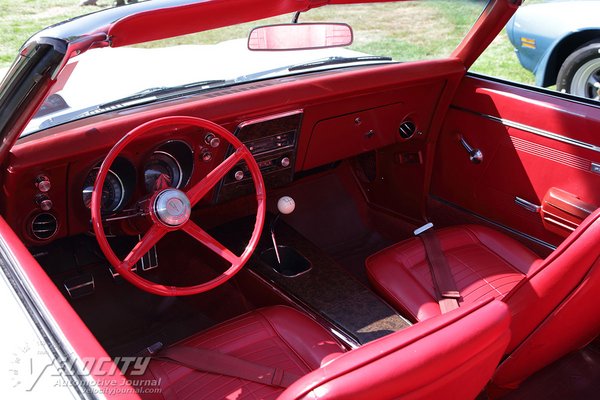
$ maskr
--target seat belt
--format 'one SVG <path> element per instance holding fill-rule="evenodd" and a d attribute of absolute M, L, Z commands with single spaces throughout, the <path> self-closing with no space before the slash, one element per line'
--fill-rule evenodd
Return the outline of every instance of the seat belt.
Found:
<path fill-rule="evenodd" d="M 442 314 L 453 310 L 459 307 L 458 299 L 460 298 L 460 294 L 457 288 L 449 266 L 438 239 L 433 229 L 433 224 L 429 223 L 413 231 L 416 237 L 417 236 L 422 240 L 425 250 L 433 282 L 438 295 L 438 301 Z"/>
<path fill-rule="evenodd" d="M 183 346 L 175 346 L 156 351 L 156 348 L 163 345 L 158 343 L 147 349 L 153 359 L 175 363 L 185 367 L 199 371 L 238 378 L 270 386 L 284 388 L 288 387 L 300 377 L 279 368 L 265 366 L 251 362 L 226 354 L 213 350 Z"/>

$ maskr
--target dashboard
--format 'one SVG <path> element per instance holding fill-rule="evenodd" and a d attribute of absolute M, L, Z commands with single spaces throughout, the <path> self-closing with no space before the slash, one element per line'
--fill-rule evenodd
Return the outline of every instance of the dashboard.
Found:
<path fill-rule="evenodd" d="M 414 160 L 425 147 L 432 118 L 450 79 L 458 81 L 463 72 L 460 63 L 447 60 L 436 63 L 430 72 L 410 64 L 385 66 L 374 69 L 359 69 L 338 74 L 319 74 L 251 83 L 149 105 L 101 114 L 60 126 L 20 139 L 10 154 L 9 167 L 3 170 L 3 191 L 1 211 L 7 221 L 27 245 L 49 244 L 54 239 L 90 232 L 90 198 L 98 168 L 111 148 L 128 132 L 145 122 L 165 116 L 188 115 L 211 120 L 233 133 L 248 147 L 260 167 L 268 194 L 270 189 L 291 184 L 298 172 L 309 171 L 360 154 L 394 145 L 409 149 L 408 158 Z M 102 215 L 107 222 L 127 220 L 136 210 L 136 205 L 158 190 L 171 187 L 185 191 L 199 181 L 223 161 L 232 152 L 227 142 L 212 132 L 196 127 L 178 125 L 152 129 L 125 148 L 111 166 L 102 191 Z M 229 202 L 253 192 L 253 183 L 244 162 L 234 167 L 195 207 L 208 207 Z M 138 234 L 124 230 L 121 221 L 108 226 L 107 233 Z M 413 165 L 405 169 L 409 173 L 420 166 Z M 407 81 L 399 71 L 403 71 L 412 78 Z M 404 163 L 400 154 L 397 163 Z"/>
<path fill-rule="evenodd" d="M 214 132 L 202 130 L 198 132 L 190 132 L 185 139 L 171 139 L 157 146 L 136 164 L 128 158 L 119 156 L 112 164 L 103 185 L 101 210 L 107 221 L 126 218 L 137 211 L 131 208 L 132 196 L 143 199 L 150 197 L 157 192 L 170 188 L 185 190 L 194 172 L 194 167 L 204 170 L 207 165 L 212 167 L 215 155 L 229 156 L 233 151 L 231 146 Z M 258 162 L 264 180 L 272 188 L 292 182 L 296 145 L 302 113 L 299 109 L 291 112 L 244 122 L 238 126 L 234 134 L 250 151 Z M 247 165 L 242 161 L 236 165 L 230 173 L 226 175 L 212 196 L 212 202 L 229 200 L 253 192 L 253 183 Z M 83 203 L 89 210 L 95 181 L 100 167 L 99 162 L 89 171 L 83 183 L 82 196 Z M 41 178 L 49 182 L 48 177 Z"/>

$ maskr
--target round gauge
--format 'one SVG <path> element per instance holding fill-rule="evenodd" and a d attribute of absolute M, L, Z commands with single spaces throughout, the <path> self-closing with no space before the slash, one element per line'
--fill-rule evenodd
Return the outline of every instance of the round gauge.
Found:
<path fill-rule="evenodd" d="M 123 202 L 125 193 L 124 187 L 122 181 L 117 174 L 110 170 L 109 170 L 104 183 L 102 191 L 101 203 L 101 210 L 104 212 L 114 212 L 119 209 Z M 99 168 L 94 168 L 88 175 L 85 180 L 82 194 L 84 203 L 87 208 L 91 207 L 92 194 L 94 185 L 98 172 Z"/>
<path fill-rule="evenodd" d="M 181 166 L 175 157 L 168 153 L 163 151 L 155 151 L 146 164 L 144 170 L 144 176 L 146 191 L 151 193 L 171 187 L 172 188 L 179 188 L 182 186 L 183 176 L 183 172 Z"/>

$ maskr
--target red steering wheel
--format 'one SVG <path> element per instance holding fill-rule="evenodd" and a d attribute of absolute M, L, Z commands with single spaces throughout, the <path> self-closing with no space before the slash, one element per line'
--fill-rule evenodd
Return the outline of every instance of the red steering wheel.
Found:
<path fill-rule="evenodd" d="M 225 282 L 238 272 L 249 259 L 259 241 L 265 218 L 265 192 L 264 183 L 258 165 L 250 152 L 234 135 L 224 128 L 210 121 L 194 117 L 172 116 L 152 120 L 133 129 L 114 145 L 102 163 L 95 182 L 91 202 L 91 212 L 93 228 L 100 247 L 109 262 L 121 276 L 139 288 L 158 295 L 169 296 L 191 295 L 207 291 Z M 142 134 L 153 129 L 173 125 L 190 125 L 205 129 L 220 136 L 234 147 L 235 151 L 220 164 L 186 192 L 171 188 L 165 189 L 154 194 L 149 201 L 145 211 L 152 223 L 151 227 L 125 258 L 121 261 L 113 251 L 108 242 L 103 227 L 101 215 L 101 201 L 103 185 L 111 164 L 125 147 Z M 252 235 L 243 253 L 239 257 L 220 243 L 190 219 L 192 208 L 241 160 L 245 161 L 252 176 L 256 193 L 257 205 L 256 221 Z M 191 286 L 166 286 L 148 280 L 135 273 L 132 269 L 140 258 L 150 250 L 168 232 L 177 230 L 184 231 L 229 262 L 231 266 L 219 276 L 207 282 Z"/>

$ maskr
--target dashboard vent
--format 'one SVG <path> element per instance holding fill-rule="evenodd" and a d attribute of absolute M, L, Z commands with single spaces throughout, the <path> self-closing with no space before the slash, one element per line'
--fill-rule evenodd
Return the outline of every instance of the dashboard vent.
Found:
<path fill-rule="evenodd" d="M 402 123 L 399 128 L 399 133 L 402 138 L 406 140 L 410 139 L 414 134 L 416 131 L 416 127 L 415 123 L 409 120 L 407 120 Z"/>
<path fill-rule="evenodd" d="M 31 231 L 34 237 L 40 240 L 47 240 L 51 238 L 56 233 L 58 228 L 58 224 L 57 220 L 55 216 L 49 213 L 40 213 L 33 218 L 31 225 Z"/>

